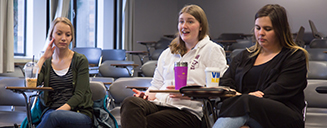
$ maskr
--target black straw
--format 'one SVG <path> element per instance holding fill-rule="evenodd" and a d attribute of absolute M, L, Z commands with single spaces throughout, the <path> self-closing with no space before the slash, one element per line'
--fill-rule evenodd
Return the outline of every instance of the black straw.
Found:
<path fill-rule="evenodd" d="M 35 55 L 33 55 L 32 62 L 32 67 L 31 74 L 32 72 L 31 76 L 33 73 L 33 69 L 35 65 L 34 66 L 34 61 Z"/>

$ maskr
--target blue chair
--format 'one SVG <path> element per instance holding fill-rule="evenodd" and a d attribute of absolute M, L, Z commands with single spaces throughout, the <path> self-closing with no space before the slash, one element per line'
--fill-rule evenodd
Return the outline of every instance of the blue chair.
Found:
<path fill-rule="evenodd" d="M 72 50 L 78 53 L 83 54 L 85 55 L 88 60 L 90 66 L 89 69 L 89 74 L 94 76 L 98 74 L 99 72 L 99 67 L 98 67 L 100 63 L 101 55 L 102 57 L 102 52 L 101 48 L 87 47 L 76 47 L 78 48 L 73 48 Z"/>
<path fill-rule="evenodd" d="M 126 50 L 120 49 L 103 49 L 102 52 L 102 58 L 101 62 L 103 62 L 107 60 L 125 60 L 126 58 Z"/>

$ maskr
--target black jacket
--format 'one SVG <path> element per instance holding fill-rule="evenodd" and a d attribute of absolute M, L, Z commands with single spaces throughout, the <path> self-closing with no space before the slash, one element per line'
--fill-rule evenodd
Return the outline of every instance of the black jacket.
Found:
<path fill-rule="evenodd" d="M 220 116 L 227 117 L 231 117 L 242 116 L 246 114 L 258 121 L 264 128 L 275 127 L 301 127 L 304 125 L 302 111 L 305 105 L 304 100 L 304 95 L 303 91 L 307 85 L 307 81 L 306 77 L 307 73 L 307 68 L 305 55 L 302 50 L 295 51 L 287 48 L 283 48 L 282 51 L 271 60 L 267 64 L 260 75 L 260 79 L 257 83 L 256 91 L 258 90 L 264 92 L 264 97 L 260 98 L 253 96 L 245 95 L 229 98 L 224 101 L 220 112 Z M 221 79 L 219 85 L 223 86 L 227 86 L 237 90 L 238 92 L 242 93 L 242 86 L 247 86 L 242 84 L 244 76 L 252 67 L 257 57 L 257 56 L 250 58 L 250 54 L 246 49 L 242 52 L 235 57 L 234 57 L 229 68 L 225 73 Z"/>

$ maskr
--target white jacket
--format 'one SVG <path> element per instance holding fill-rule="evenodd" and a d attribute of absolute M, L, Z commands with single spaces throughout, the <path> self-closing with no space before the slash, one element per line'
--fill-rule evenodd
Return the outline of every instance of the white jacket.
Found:
<path fill-rule="evenodd" d="M 226 60 L 225 52 L 222 47 L 215 43 L 210 40 L 209 36 L 206 36 L 205 38 L 198 42 L 196 46 L 182 57 L 181 55 L 177 54 L 172 54 L 169 47 L 163 51 L 158 60 L 157 65 L 151 85 L 149 88 L 151 90 L 166 90 L 167 85 L 174 85 L 174 63 L 180 61 L 188 62 L 188 84 L 206 85 L 205 67 L 216 67 L 220 68 L 221 72 L 221 76 L 228 68 Z M 156 98 L 153 102 L 159 105 L 174 107 L 182 110 L 186 110 L 197 116 L 200 120 L 203 115 L 202 108 L 202 102 L 198 101 L 180 99 L 176 98 L 170 98 L 168 93 L 157 93 Z"/>

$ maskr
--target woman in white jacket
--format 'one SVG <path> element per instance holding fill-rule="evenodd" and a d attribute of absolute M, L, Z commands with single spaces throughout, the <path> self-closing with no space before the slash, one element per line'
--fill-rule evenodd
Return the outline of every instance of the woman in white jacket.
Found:
<path fill-rule="evenodd" d="M 179 61 L 188 62 L 188 84 L 204 85 L 206 84 L 205 79 L 205 67 L 218 67 L 222 73 L 227 69 L 227 65 L 223 48 L 211 41 L 208 35 L 209 33 L 208 21 L 204 12 L 198 5 L 187 5 L 180 11 L 179 16 L 178 28 L 179 32 L 178 37 L 174 39 L 167 49 L 160 55 L 155 72 L 154 77 L 149 88 L 145 93 L 134 89 L 132 90 L 135 92 L 134 97 L 130 97 L 125 99 L 121 107 L 121 120 L 122 128 L 127 128 L 138 127 L 143 128 L 147 127 L 154 128 L 185 128 L 183 127 L 192 128 L 197 128 L 201 126 L 201 119 L 203 115 L 202 110 L 202 102 L 198 101 L 192 101 L 189 97 L 183 96 L 180 94 L 154 93 L 149 93 L 149 90 L 159 90 L 174 89 L 174 63 Z"/>

